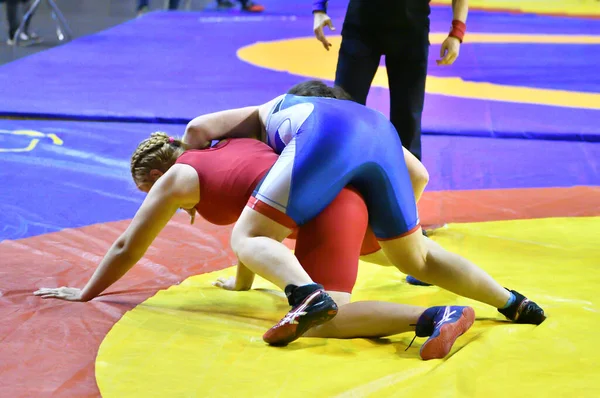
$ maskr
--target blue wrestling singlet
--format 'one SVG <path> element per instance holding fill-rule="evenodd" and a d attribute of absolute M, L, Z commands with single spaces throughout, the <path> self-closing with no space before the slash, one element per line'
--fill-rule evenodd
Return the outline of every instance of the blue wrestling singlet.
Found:
<path fill-rule="evenodd" d="M 275 103 L 266 120 L 267 142 L 280 156 L 254 193 L 255 198 L 287 215 L 298 225 L 304 224 L 319 214 L 339 193 L 347 185 L 352 185 L 362 194 L 369 211 L 369 221 L 375 235 L 380 239 L 391 239 L 410 233 L 418 227 L 419 221 L 411 182 L 404 159 L 402 146 L 395 128 L 383 114 L 351 101 L 324 98 L 282 95 Z"/>

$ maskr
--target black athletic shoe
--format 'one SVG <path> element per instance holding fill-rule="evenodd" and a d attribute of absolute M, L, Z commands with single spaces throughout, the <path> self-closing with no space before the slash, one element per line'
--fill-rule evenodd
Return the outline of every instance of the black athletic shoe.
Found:
<path fill-rule="evenodd" d="M 263 336 L 263 340 L 270 345 L 277 346 L 285 346 L 299 338 L 311 328 L 324 323 L 332 319 L 337 314 L 338 308 L 336 304 L 330 296 L 321 288 L 317 288 L 291 309 L 282 320 L 266 332 Z M 293 288 L 300 289 L 304 287 L 298 288 L 294 286 Z M 285 292 L 288 293 L 288 287 Z M 287 298 L 290 299 L 290 294 Z"/>
<path fill-rule="evenodd" d="M 542 323 L 546 318 L 544 310 L 535 303 L 536 302 L 531 301 L 516 291 L 507 289 L 508 290 L 515 295 L 516 299 L 512 305 L 504 309 L 499 309 L 497 310 L 509 319 L 516 323 L 525 324 L 531 324 L 538 325 Z"/>

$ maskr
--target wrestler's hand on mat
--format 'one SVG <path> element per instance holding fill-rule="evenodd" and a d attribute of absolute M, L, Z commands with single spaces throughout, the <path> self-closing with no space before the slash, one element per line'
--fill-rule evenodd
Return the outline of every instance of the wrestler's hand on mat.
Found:
<path fill-rule="evenodd" d="M 238 286 L 236 286 L 236 278 L 237 277 L 233 276 L 228 278 L 221 277 L 216 280 L 218 281 L 213 282 L 212 285 L 221 288 L 225 290 L 233 291 L 237 291 L 248 290 Z"/>
<path fill-rule="evenodd" d="M 437 65 L 452 65 L 459 56 L 460 46 L 461 44 L 458 38 L 448 36 L 442 44 L 440 51 L 440 55 L 441 59 L 436 60 Z"/>
<path fill-rule="evenodd" d="M 324 12 L 315 12 L 314 17 L 313 30 L 317 39 L 322 43 L 325 49 L 329 51 L 329 49 L 332 45 L 327 39 L 324 33 L 325 26 L 329 27 L 330 30 L 333 31 L 335 30 L 330 17 Z"/>
<path fill-rule="evenodd" d="M 58 288 L 41 288 L 33 293 L 35 296 L 39 296 L 44 299 L 49 298 L 54 298 L 62 300 L 71 301 L 82 301 L 82 290 L 77 288 L 65 287 Z"/>

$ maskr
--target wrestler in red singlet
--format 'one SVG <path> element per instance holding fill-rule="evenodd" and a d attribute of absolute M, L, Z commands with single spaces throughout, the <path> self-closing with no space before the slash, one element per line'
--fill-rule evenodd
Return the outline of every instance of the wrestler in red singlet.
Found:
<path fill-rule="evenodd" d="M 354 190 L 346 188 L 338 196 L 320 215 L 298 230 L 295 254 L 309 275 L 314 281 L 323 285 L 326 290 L 351 293 L 357 277 L 359 255 L 371 253 L 379 249 L 375 239 L 369 232 L 365 238 L 368 222 L 368 215 L 366 206 L 360 195 Z M 271 148 L 258 140 L 250 139 L 234 139 L 223 141 L 209 149 L 187 151 L 177 159 L 177 163 L 190 165 L 198 172 L 201 202 L 196 205 L 197 212 L 205 219 L 211 223 L 219 225 L 228 225 L 236 222 L 256 186 L 278 158 Z"/>

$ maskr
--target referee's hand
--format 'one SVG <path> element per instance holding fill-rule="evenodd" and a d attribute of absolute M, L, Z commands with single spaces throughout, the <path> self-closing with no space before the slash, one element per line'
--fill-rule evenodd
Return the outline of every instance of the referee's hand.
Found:
<path fill-rule="evenodd" d="M 440 51 L 440 55 L 441 59 L 436 60 L 437 65 L 452 65 L 459 56 L 460 47 L 461 43 L 457 38 L 449 36 L 445 40 L 442 44 Z"/>
<path fill-rule="evenodd" d="M 317 39 L 321 42 L 327 51 L 332 45 L 327 39 L 324 33 L 324 27 L 327 26 L 331 31 L 335 30 L 330 17 L 324 12 L 314 12 L 314 17 L 313 30 Z"/>

